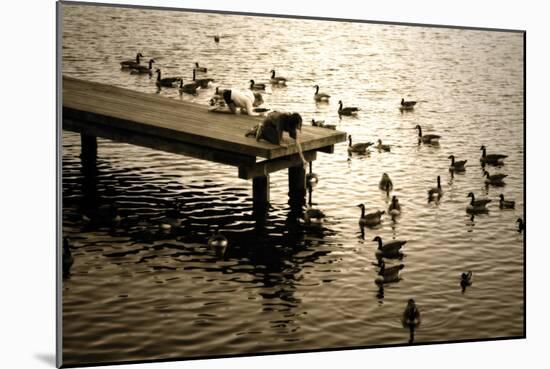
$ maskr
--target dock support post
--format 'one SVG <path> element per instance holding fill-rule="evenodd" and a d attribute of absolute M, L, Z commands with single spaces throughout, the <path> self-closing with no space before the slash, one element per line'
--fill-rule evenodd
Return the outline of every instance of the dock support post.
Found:
<path fill-rule="evenodd" d="M 266 176 L 261 176 L 253 178 L 253 206 L 255 210 L 260 211 L 264 211 L 269 207 L 270 198 L 269 175 L 264 175 Z"/>
<path fill-rule="evenodd" d="M 90 135 L 85 133 L 81 133 L 81 160 L 83 169 L 85 173 L 95 173 L 97 166 L 96 162 L 97 158 L 97 141 L 96 136 Z"/>
<path fill-rule="evenodd" d="M 305 169 L 303 165 L 293 167 L 289 167 L 288 171 L 289 189 L 289 204 L 292 206 L 302 207 L 305 203 L 306 191 L 306 185 L 305 181 L 306 175 Z"/>

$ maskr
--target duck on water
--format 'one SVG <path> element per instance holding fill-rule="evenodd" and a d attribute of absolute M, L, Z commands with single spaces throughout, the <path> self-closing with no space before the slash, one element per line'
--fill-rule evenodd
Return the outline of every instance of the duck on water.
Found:
<path fill-rule="evenodd" d="M 121 68 L 125 69 L 134 67 L 140 64 L 140 58 L 144 56 L 140 53 L 137 53 L 136 56 L 135 60 L 127 60 L 120 62 Z"/>
<path fill-rule="evenodd" d="M 486 148 L 483 144 L 480 148 L 481 152 L 482 150 L 482 155 L 479 161 L 483 164 L 499 165 L 503 164 L 504 158 L 505 160 L 508 156 L 507 155 L 499 154 L 487 154 L 486 152 Z"/>
<path fill-rule="evenodd" d="M 447 159 L 451 159 L 451 164 L 449 168 L 449 170 L 457 172 L 461 172 L 465 171 L 465 165 L 467 162 L 467 160 L 459 161 L 455 161 L 455 157 L 454 155 L 450 155 Z"/>
<path fill-rule="evenodd" d="M 357 143 L 353 144 L 351 135 L 349 135 L 348 138 L 348 152 L 349 154 L 353 153 L 362 154 L 368 153 L 367 152 L 368 147 L 372 146 L 374 144 L 371 142 L 365 142 Z"/>
<path fill-rule="evenodd" d="M 382 215 L 386 212 L 384 211 L 377 211 L 370 213 L 367 214 L 365 210 L 365 206 L 364 204 L 360 204 L 356 206 L 361 209 L 361 214 L 359 220 L 359 224 L 362 226 L 372 227 L 377 225 L 381 223 L 381 221 Z"/>
<path fill-rule="evenodd" d="M 420 125 L 416 125 L 415 127 L 418 131 L 418 137 L 419 141 L 425 144 L 438 144 L 441 137 L 441 136 L 435 134 L 431 134 L 423 135 L 422 133 L 422 129 Z"/>
<path fill-rule="evenodd" d="M 471 198 L 470 203 L 465 210 L 470 213 L 484 213 L 488 212 L 488 210 L 485 206 L 493 200 L 489 199 L 475 199 L 475 195 L 471 192 L 466 196 Z"/>
<path fill-rule="evenodd" d="M 394 240 L 384 244 L 380 236 L 376 236 L 372 241 L 378 243 L 378 247 L 375 254 L 378 259 L 383 257 L 390 258 L 400 257 L 402 255 L 400 250 L 408 241 Z"/>
<path fill-rule="evenodd" d="M 156 72 L 157 74 L 157 78 L 156 83 L 157 87 L 168 87 L 173 88 L 171 87 L 176 87 L 178 82 L 179 82 L 183 79 L 180 77 L 168 77 L 162 78 L 161 70 L 157 68 Z"/>

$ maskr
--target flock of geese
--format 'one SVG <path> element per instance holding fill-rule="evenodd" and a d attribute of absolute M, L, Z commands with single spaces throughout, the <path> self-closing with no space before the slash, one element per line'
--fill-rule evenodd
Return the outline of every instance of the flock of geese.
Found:
<path fill-rule="evenodd" d="M 154 59 L 149 59 L 147 64 L 141 64 L 142 53 L 137 53 L 136 58 L 120 62 L 121 68 L 130 70 L 131 74 L 157 74 L 156 83 L 157 87 L 179 88 L 180 93 L 196 94 L 198 89 L 208 88 L 215 79 L 209 78 L 197 78 L 197 73 L 207 74 L 209 69 L 195 62 L 192 74 L 192 80 L 185 84 L 182 77 L 164 77 L 160 69 L 153 70 Z M 394 240 L 384 243 L 380 236 L 375 236 L 372 241 L 377 243 L 376 254 L 378 270 L 377 284 L 389 283 L 399 280 L 399 273 L 405 265 L 386 266 L 387 259 L 401 258 L 403 255 L 401 251 L 407 240 Z M 501 166 L 508 155 L 488 153 L 485 146 L 481 146 L 480 162 L 483 168 L 483 176 L 487 185 L 503 186 L 506 174 L 491 174 L 485 169 L 485 165 Z M 367 154 L 370 147 L 387 152 L 391 151 L 391 146 L 378 140 L 376 145 L 371 142 L 354 143 L 351 135 L 348 135 L 348 154 Z M 381 222 L 386 210 L 378 210 L 368 213 L 364 204 L 359 204 L 360 212 L 359 223 L 360 227 L 377 227 Z M 403 313 L 402 321 L 405 326 L 413 329 L 420 324 L 420 312 L 414 300 L 410 298 Z M 493 199 L 477 199 L 473 192 L 469 192 L 466 197 L 470 199 L 466 209 L 468 213 L 474 215 L 488 212 L 487 206 Z M 223 255 L 229 243 L 226 237 L 218 229 L 208 240 L 208 246 L 215 251 L 217 255 Z M 423 134 L 421 125 L 416 125 L 419 144 L 438 145 L 441 136 L 433 133 Z M 63 276 L 68 272 L 73 262 L 68 239 L 63 239 Z M 322 221 L 326 214 L 310 206 L 304 212 L 304 220 L 311 223 Z M 437 176 L 437 186 L 428 189 L 428 201 L 440 200 L 444 193 L 441 184 L 441 177 Z M 465 172 L 467 160 L 456 160 L 455 155 L 449 155 L 450 163 L 449 170 L 454 173 Z M 346 107 L 340 99 L 338 103 L 338 113 L 340 117 L 357 115 L 361 109 L 357 107 Z M 394 219 L 401 214 L 401 205 L 397 196 L 393 195 L 387 213 Z M 389 195 L 393 188 L 393 183 L 388 174 L 384 172 L 378 186 Z M 460 284 L 463 292 L 472 282 L 473 274 L 471 270 L 460 274 Z M 315 84 L 314 100 L 318 102 L 328 102 L 331 96 L 321 91 L 319 86 Z M 499 194 L 499 209 L 514 209 L 515 201 L 505 199 L 503 194 Z M 286 85 L 287 79 L 276 74 L 272 69 L 269 83 L 273 85 Z M 268 84 L 249 79 L 249 89 L 255 91 L 265 91 Z M 407 101 L 402 98 L 398 109 L 410 111 L 414 110 L 417 101 Z M 323 121 L 312 119 L 311 124 L 318 127 L 333 129 L 337 126 L 327 124 Z M 307 177 L 307 184 L 310 188 L 317 184 L 318 178 L 311 172 Z M 521 233 L 524 229 L 523 219 L 517 218 L 517 231 Z M 214 38 L 219 43 L 219 36 Z"/>

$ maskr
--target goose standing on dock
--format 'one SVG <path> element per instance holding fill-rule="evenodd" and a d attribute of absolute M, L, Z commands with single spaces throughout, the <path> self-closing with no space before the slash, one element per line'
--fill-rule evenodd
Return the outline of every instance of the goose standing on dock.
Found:
<path fill-rule="evenodd" d="M 135 60 L 127 60 L 120 62 L 121 68 L 127 69 L 125 68 L 131 68 L 136 66 L 140 64 L 140 58 L 144 56 L 140 53 L 137 53 Z"/>
<path fill-rule="evenodd" d="M 383 151 L 390 152 L 391 148 L 390 145 L 384 144 L 382 144 L 382 140 L 380 139 L 378 139 L 378 144 L 374 147 L 376 148 L 380 151 Z"/>
<path fill-rule="evenodd" d="M 150 59 L 148 63 L 148 66 L 140 65 L 136 65 L 132 67 L 130 73 L 133 74 L 147 74 L 151 75 L 152 73 L 152 64 L 156 62 L 155 61 L 154 59 Z"/>
<path fill-rule="evenodd" d="M 270 81 L 272 84 L 281 85 L 286 85 L 287 79 L 283 77 L 279 76 L 276 77 L 276 73 L 274 69 L 270 71 L 271 75 Z"/>
<path fill-rule="evenodd" d="M 441 136 L 433 134 L 429 134 L 425 135 L 422 134 L 422 129 L 420 125 L 416 125 L 414 128 L 418 130 L 418 138 L 422 143 L 429 144 L 435 144 L 439 143 L 439 138 L 440 140 Z"/>
<path fill-rule="evenodd" d="M 185 93 L 195 95 L 197 94 L 197 90 L 201 88 L 196 82 L 186 83 L 188 84 L 183 84 L 183 80 L 180 80 L 180 84 L 179 89 L 180 94 Z"/>
<path fill-rule="evenodd" d="M 183 79 L 180 77 L 170 77 L 162 78 L 161 71 L 162 70 L 158 69 L 156 70 L 157 76 L 157 78 L 156 83 L 157 87 L 176 87 L 178 82 L 179 82 Z"/>
<path fill-rule="evenodd" d="M 497 154 L 491 154 L 487 155 L 486 152 L 486 148 L 483 144 L 480 148 L 481 152 L 482 150 L 482 155 L 480 159 L 481 164 L 486 164 L 499 165 L 503 164 L 504 159 L 508 157 L 507 155 Z"/>
<path fill-rule="evenodd" d="M 325 121 L 323 120 L 318 120 L 312 119 L 311 124 L 312 122 L 312 126 L 324 128 L 335 130 L 336 129 L 336 125 L 332 124 L 325 124 Z"/>
<path fill-rule="evenodd" d="M 454 155 L 450 155 L 447 159 L 451 159 L 451 164 L 449 168 L 449 170 L 457 172 L 460 172 L 465 171 L 465 165 L 467 162 L 467 160 L 459 161 L 455 161 L 455 157 Z"/>
<path fill-rule="evenodd" d="M 362 226 L 372 227 L 377 225 L 381 223 L 381 218 L 385 211 L 377 211 L 372 213 L 366 214 L 365 212 L 365 208 L 364 204 L 363 204 L 356 205 L 361 208 L 361 215 L 359 219 L 359 224 Z"/>
<path fill-rule="evenodd" d="M 343 116 L 342 115 L 346 116 L 357 115 L 360 110 L 359 108 L 355 107 L 343 107 L 343 102 L 340 100 L 338 104 L 339 104 L 338 112 L 339 116 Z"/>
<path fill-rule="evenodd" d="M 391 202 L 388 209 L 388 213 L 392 216 L 397 216 L 401 214 L 401 207 L 398 200 L 396 196 L 394 195 L 392 198 Z"/>
<path fill-rule="evenodd" d="M 207 73 L 208 69 L 205 67 L 200 67 L 198 62 L 195 62 L 195 65 L 194 70 L 198 72 L 205 73 Z"/>
<path fill-rule="evenodd" d="M 493 200 L 489 199 L 480 199 L 476 200 L 474 195 L 472 191 L 466 196 L 471 198 L 470 203 L 467 207 L 467 212 L 474 213 L 483 213 L 488 211 L 487 207 L 485 206 Z"/>
<path fill-rule="evenodd" d="M 319 92 L 319 87 L 320 86 L 316 85 L 314 87 L 316 90 L 314 96 L 315 101 L 320 102 L 328 102 L 329 98 L 330 100 L 330 95 L 327 94 L 322 92 Z"/>
<path fill-rule="evenodd" d="M 396 240 L 383 244 L 381 237 L 377 236 L 371 241 L 378 243 L 378 247 L 376 251 L 376 257 L 379 259 L 383 257 L 390 258 L 398 256 L 401 256 L 401 248 L 408 242 L 406 241 Z"/>
<path fill-rule="evenodd" d="M 505 174 L 498 174 L 490 175 L 488 171 L 484 170 L 483 172 L 483 176 L 486 177 L 485 182 L 487 184 L 495 185 L 500 186 L 504 185 L 503 179 L 507 177 L 507 175 Z"/>
<path fill-rule="evenodd" d="M 525 227 L 525 225 L 524 221 L 520 218 L 519 217 L 516 221 L 516 222 L 518 225 L 518 233 L 522 233 Z"/>
<path fill-rule="evenodd" d="M 252 90 L 256 90 L 265 91 L 266 87 L 267 86 L 263 83 L 254 83 L 256 82 L 252 79 L 248 82 L 250 82 L 250 89 Z"/>
<path fill-rule="evenodd" d="M 514 209 L 515 207 L 515 201 L 511 200 L 506 200 L 505 201 L 503 193 L 499 195 L 500 200 L 499 201 L 499 205 L 500 209 Z"/>
<path fill-rule="evenodd" d="M 416 101 L 405 101 L 403 97 L 400 104 L 402 109 L 408 109 L 412 110 L 417 103 Z"/>
<path fill-rule="evenodd" d="M 436 197 L 439 198 L 442 196 L 443 192 L 441 187 L 441 183 L 440 176 L 437 176 L 437 187 L 431 188 L 429 191 L 428 189 L 428 194 L 430 201 L 434 196 L 438 196 Z"/>
<path fill-rule="evenodd" d="M 373 143 L 372 142 L 358 143 L 353 144 L 352 141 L 352 137 L 350 134 L 348 137 L 348 152 L 349 154 L 354 153 L 364 154 L 368 152 L 367 151 L 368 147 L 373 145 Z"/>
<path fill-rule="evenodd" d="M 391 191 L 393 188 L 393 184 L 388 174 L 387 173 L 383 173 L 382 177 L 379 183 L 379 188 L 386 191 Z"/>

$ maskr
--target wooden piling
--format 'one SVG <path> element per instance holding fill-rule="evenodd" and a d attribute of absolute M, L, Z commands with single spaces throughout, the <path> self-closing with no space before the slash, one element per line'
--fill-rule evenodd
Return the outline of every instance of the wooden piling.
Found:
<path fill-rule="evenodd" d="M 97 166 L 97 140 L 96 136 L 87 134 L 85 133 L 81 133 L 81 159 L 83 170 L 87 173 L 95 173 Z"/>
<path fill-rule="evenodd" d="M 305 204 L 306 190 L 306 181 L 305 183 L 306 174 L 305 169 L 303 165 L 288 167 L 289 194 L 288 192 L 289 202 L 290 206 L 302 206 Z"/>
<path fill-rule="evenodd" d="M 260 176 L 253 178 L 253 205 L 254 209 L 259 210 L 264 210 L 268 208 L 270 200 L 270 195 L 269 174 L 264 176 Z"/>

